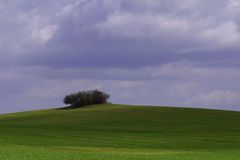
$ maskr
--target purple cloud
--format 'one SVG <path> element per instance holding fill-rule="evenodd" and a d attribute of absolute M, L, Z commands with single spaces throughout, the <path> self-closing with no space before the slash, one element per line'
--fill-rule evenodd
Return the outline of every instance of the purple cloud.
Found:
<path fill-rule="evenodd" d="M 0 29 L 0 44 L 1 52 L 0 67 L 1 101 L 0 112 L 8 112 L 49 107 L 61 106 L 61 99 L 65 94 L 83 89 L 99 88 L 108 91 L 112 96 L 112 102 L 117 103 L 166 105 L 218 108 L 239 110 L 240 104 L 239 100 L 240 90 L 238 86 L 240 79 L 239 53 L 240 35 L 239 27 L 240 3 L 234 0 L 207 1 L 203 0 L 162 0 L 158 1 L 154 0 L 133 0 L 129 1 L 119 0 L 54 0 L 50 1 L 44 0 L 20 0 L 0 2 Z"/>

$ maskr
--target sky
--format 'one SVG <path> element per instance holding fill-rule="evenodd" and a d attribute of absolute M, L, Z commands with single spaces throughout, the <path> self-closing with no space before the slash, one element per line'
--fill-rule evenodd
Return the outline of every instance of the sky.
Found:
<path fill-rule="evenodd" d="M 4 113 L 64 106 L 62 102 L 63 97 L 70 93 L 82 90 L 97 89 L 103 90 L 111 95 L 110 102 L 115 103 L 150 105 L 157 105 L 240 110 L 240 0 L 99 0 L 0 0 L 0 103 L 0 113 Z"/>

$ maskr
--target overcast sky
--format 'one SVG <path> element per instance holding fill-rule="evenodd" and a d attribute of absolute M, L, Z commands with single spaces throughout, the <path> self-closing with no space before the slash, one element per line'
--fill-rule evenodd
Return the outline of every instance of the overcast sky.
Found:
<path fill-rule="evenodd" d="M 66 94 L 81 90 L 98 88 L 111 94 L 111 103 L 183 106 L 240 110 L 240 0 L 0 0 L 0 108 L 0 113 L 21 111 L 63 106 L 62 99 Z"/>

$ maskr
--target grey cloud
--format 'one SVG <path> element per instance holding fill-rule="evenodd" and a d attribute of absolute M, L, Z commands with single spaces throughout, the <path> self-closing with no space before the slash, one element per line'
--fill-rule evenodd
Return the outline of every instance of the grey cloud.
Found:
<path fill-rule="evenodd" d="M 240 82 L 240 68 L 219 68 L 203 67 L 188 61 L 181 61 L 183 62 L 172 63 L 156 66 L 133 69 L 112 68 L 96 69 L 72 68 L 60 69 L 50 68 L 42 66 L 33 66 L 30 68 L 19 67 L 19 70 L 7 70 L 3 71 L 6 76 L 1 78 L 1 84 L 10 80 L 10 83 L 2 87 L 5 94 L 1 96 L 2 101 L 15 106 L 19 103 L 21 103 L 17 110 L 27 110 L 31 105 L 35 104 L 36 108 L 50 107 L 55 106 L 62 106 L 62 99 L 66 94 L 80 90 L 97 88 L 109 92 L 112 96 L 111 101 L 118 103 L 143 104 L 156 105 L 184 106 L 189 107 L 202 107 L 219 108 L 239 110 L 239 98 L 240 88 L 236 87 Z M 11 110 L 11 106 L 8 110 L 1 108 L 1 112 Z M 15 98 L 15 104 L 10 99 Z M 6 101 L 8 96 L 9 102 Z M 10 84 L 12 88 L 9 88 Z"/>
<path fill-rule="evenodd" d="M 65 94 L 82 89 L 101 88 L 111 93 L 113 102 L 137 104 L 169 105 L 234 109 L 239 110 L 239 102 L 238 98 L 240 91 L 238 86 L 240 78 L 239 71 L 240 67 L 238 62 L 239 56 L 240 33 L 239 29 L 240 3 L 236 0 L 170 0 L 133 0 L 129 1 L 123 0 L 54 0 L 50 1 L 44 0 L 13 0 L 13 1 L 0 1 L 0 29 L 0 80 L 1 86 L 0 99 L 3 104 L 0 108 L 0 112 L 7 112 L 55 106 L 61 106 L 61 99 Z"/>
<path fill-rule="evenodd" d="M 198 54 L 208 53 L 213 54 L 220 51 L 238 47 L 239 43 L 238 16 L 239 12 L 230 13 L 233 7 L 238 7 L 237 3 L 233 1 L 200 1 L 195 0 L 193 1 L 186 0 L 178 1 L 158 1 L 154 0 L 148 1 L 125 1 L 119 0 L 114 2 L 110 0 L 75 1 L 71 0 L 51 1 L 36 1 L 18 1 L 18 3 L 5 3 L 8 9 L 6 13 L 10 20 L 12 27 L 5 29 L 2 35 L 2 48 L 8 61 L 13 61 L 14 57 L 18 56 L 17 60 L 27 63 L 36 63 L 48 65 L 71 65 L 65 60 L 72 61 L 72 65 L 80 65 L 88 67 L 93 66 L 100 67 L 106 65 L 107 67 L 117 65 L 114 67 L 128 66 L 139 64 L 136 66 L 156 64 L 183 59 L 183 57 L 192 59 Z M 11 15 L 14 10 L 17 16 Z M 213 4 L 215 9 L 209 9 Z M 9 56 L 10 51 L 14 56 Z M 178 56 L 184 53 L 188 55 Z M 14 55 L 17 53 L 22 55 Z"/>

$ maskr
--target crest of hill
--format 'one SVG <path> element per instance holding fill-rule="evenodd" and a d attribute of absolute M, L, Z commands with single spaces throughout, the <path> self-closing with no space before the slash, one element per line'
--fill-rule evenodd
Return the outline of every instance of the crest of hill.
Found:
<path fill-rule="evenodd" d="M 229 156 L 239 157 L 240 143 L 240 112 L 200 109 L 165 107 L 137 106 L 123 105 L 105 104 L 103 105 L 96 105 L 75 109 L 55 109 L 25 112 L 10 114 L 0 115 L 0 124 L 1 128 L 0 137 L 2 137 L 0 143 L 0 159 L 28 159 L 29 155 L 40 160 L 43 155 L 40 153 L 47 153 L 45 159 L 50 160 L 55 159 L 59 159 L 59 155 L 69 157 L 65 159 L 81 159 L 84 154 L 84 159 L 120 159 L 124 155 L 128 157 L 138 159 L 144 159 L 143 154 L 151 159 L 162 159 L 164 155 L 171 159 L 175 156 L 177 160 L 182 155 L 184 159 L 189 156 L 196 157 L 195 153 L 203 153 L 199 159 L 214 159 L 215 155 L 209 155 L 209 151 L 218 151 L 216 155 L 222 154 L 220 159 L 229 159 Z M 234 154 L 227 151 L 235 150 Z"/>

